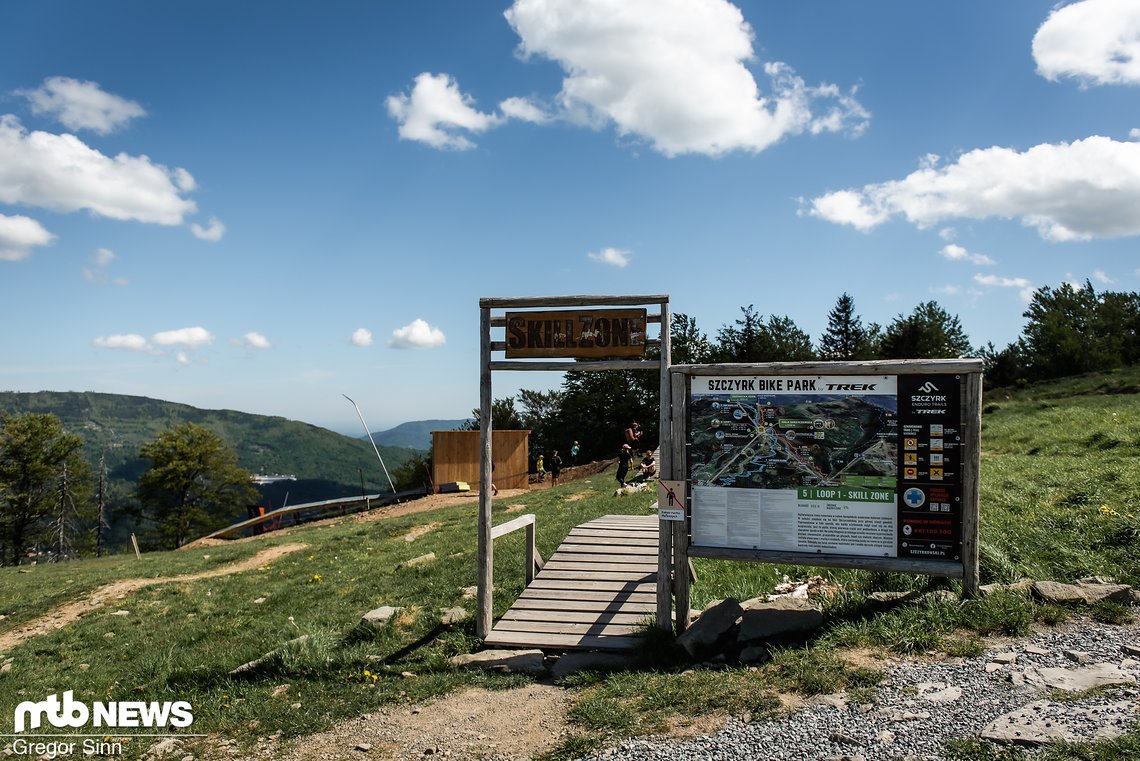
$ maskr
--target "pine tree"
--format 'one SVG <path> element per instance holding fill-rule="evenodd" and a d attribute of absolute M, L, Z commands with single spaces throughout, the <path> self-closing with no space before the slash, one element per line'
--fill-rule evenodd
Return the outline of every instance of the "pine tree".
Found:
<path fill-rule="evenodd" d="M 870 331 L 863 326 L 861 319 L 855 312 L 854 299 L 845 292 L 837 301 L 835 307 L 829 312 L 827 328 L 820 340 L 819 353 L 821 359 L 832 360 L 859 360 L 870 359 L 875 355 L 871 339 Z"/>

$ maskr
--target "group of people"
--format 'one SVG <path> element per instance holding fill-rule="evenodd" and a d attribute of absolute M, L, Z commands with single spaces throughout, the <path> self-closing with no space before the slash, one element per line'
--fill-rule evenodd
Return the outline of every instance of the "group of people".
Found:
<path fill-rule="evenodd" d="M 639 472 L 631 479 L 627 479 L 634 458 L 641 454 L 641 439 L 643 433 L 640 424 L 636 421 L 632 421 L 629 427 L 625 429 L 624 434 L 625 440 L 619 453 L 617 470 L 615 475 L 620 487 L 625 487 L 632 483 L 637 483 L 650 480 L 657 476 L 657 467 L 652 450 L 646 449 L 639 466 Z"/>
<path fill-rule="evenodd" d="M 540 482 L 545 481 L 545 476 L 549 471 L 552 481 L 552 485 L 556 485 L 562 469 L 563 462 L 558 450 L 553 450 L 550 459 L 550 470 L 546 471 L 544 456 L 541 452 L 537 457 L 535 469 Z M 571 465 L 576 465 L 577 457 L 580 451 L 579 441 L 574 440 L 569 451 L 571 461 Z"/>

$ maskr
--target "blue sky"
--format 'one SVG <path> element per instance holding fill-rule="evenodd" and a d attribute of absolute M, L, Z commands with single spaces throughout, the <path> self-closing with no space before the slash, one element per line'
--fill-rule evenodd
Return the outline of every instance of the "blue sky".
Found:
<path fill-rule="evenodd" d="M 502 3 L 423 0 L 415 3 L 41 2 L 5 5 L 0 42 L 0 389 L 104 391 L 287 417 L 357 434 L 360 422 L 342 394 L 355 398 L 374 431 L 412 419 L 463 417 L 478 403 L 478 298 L 485 296 L 665 293 L 710 336 L 751 303 L 763 314 L 788 315 L 817 341 L 836 298 L 848 291 L 864 321 L 884 324 L 931 298 L 959 316 L 974 345 L 1015 340 L 1032 288 L 1089 280 L 1099 289 L 1134 291 L 1140 284 L 1140 3 L 1130 0 L 992 3 L 725 2 L 721 0 L 523 0 Z M 505 372 L 495 376 L 495 395 L 558 384 L 558 376 Z"/>

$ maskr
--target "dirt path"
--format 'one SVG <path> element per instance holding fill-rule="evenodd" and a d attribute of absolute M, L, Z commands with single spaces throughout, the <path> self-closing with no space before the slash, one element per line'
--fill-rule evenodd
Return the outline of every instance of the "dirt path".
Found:
<path fill-rule="evenodd" d="M 104 585 L 77 599 L 61 604 L 42 615 L 8 632 L 0 633 L 0 654 L 30 638 L 55 631 L 77 620 L 84 615 L 100 608 L 110 601 L 118 599 L 141 588 L 159 584 L 188 582 L 243 572 L 257 568 L 292 552 L 306 548 L 307 544 L 293 543 L 268 548 L 242 561 L 203 572 L 166 577 L 121 579 Z"/>

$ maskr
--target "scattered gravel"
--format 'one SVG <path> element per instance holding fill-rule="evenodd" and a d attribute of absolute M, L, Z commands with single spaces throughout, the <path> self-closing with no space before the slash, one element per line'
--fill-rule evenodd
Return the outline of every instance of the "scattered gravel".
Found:
<path fill-rule="evenodd" d="M 739 761 L 746 759 L 797 759 L 803 761 L 841 759 L 938 761 L 946 758 L 944 740 L 975 737 L 992 720 L 1043 698 L 1043 692 L 1016 678 L 1030 668 L 1076 666 L 1064 654 L 1066 650 L 1089 653 L 1089 662 L 1126 663 L 1125 672 L 1140 678 L 1140 665 L 1122 650 L 1123 645 L 1135 645 L 1140 639 L 1140 626 L 1117 627 L 1083 619 L 1020 639 L 995 641 L 984 656 L 938 662 L 904 661 L 887 666 L 873 704 L 842 706 L 813 703 L 784 718 L 749 723 L 732 718 L 719 733 L 680 742 L 660 740 L 630 740 L 590 758 L 607 761 L 712 760 Z M 1119 701 L 1122 695 L 1136 704 L 1140 692 L 1133 688 L 1121 688 L 1060 705 L 1058 711 L 1075 708 L 1095 708 Z M 1016 652 L 1016 661 L 986 672 L 996 655 Z M 1090 739 L 1100 727 L 1094 721 L 1083 727 L 1081 735 Z"/>

